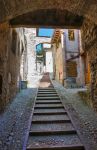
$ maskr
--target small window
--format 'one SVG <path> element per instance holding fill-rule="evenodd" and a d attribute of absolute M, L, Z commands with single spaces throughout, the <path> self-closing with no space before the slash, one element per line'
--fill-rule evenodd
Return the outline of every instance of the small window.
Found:
<path fill-rule="evenodd" d="M 41 44 L 36 45 L 36 55 L 38 56 L 36 56 L 38 61 L 44 61 L 44 56 L 43 43 L 39 43 Z"/>
<path fill-rule="evenodd" d="M 68 38 L 70 41 L 74 41 L 75 39 L 75 35 L 74 30 L 68 30 Z"/>
<path fill-rule="evenodd" d="M 41 43 L 37 45 L 36 46 L 36 54 L 38 55 L 42 55 L 43 51 L 43 44 Z"/>

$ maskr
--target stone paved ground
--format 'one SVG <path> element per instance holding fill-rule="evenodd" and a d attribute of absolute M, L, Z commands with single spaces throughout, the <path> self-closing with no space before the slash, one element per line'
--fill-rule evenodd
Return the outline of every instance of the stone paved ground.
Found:
<path fill-rule="evenodd" d="M 95 112 L 88 106 L 83 101 L 79 96 L 77 92 L 81 90 L 86 90 L 84 89 L 66 89 L 60 84 L 56 81 L 52 81 L 61 98 L 62 98 L 62 101 L 65 106 L 67 110 L 69 110 L 71 116 L 75 123 L 75 125 L 78 130 L 78 132 L 84 145 L 86 146 L 86 150 L 97 150 L 97 113 Z"/>
<path fill-rule="evenodd" d="M 4 113 L 0 114 L 0 150 L 22 150 L 23 145 L 25 137 L 26 131 L 27 131 L 29 118 L 31 114 L 32 107 L 34 102 L 35 96 L 37 92 L 37 87 L 39 82 L 38 82 L 40 77 L 38 76 L 37 78 L 36 75 L 33 79 L 34 81 L 31 89 L 31 83 L 29 88 L 21 91 L 21 92 L 17 94 L 16 99 L 15 97 L 11 103 L 12 104 L 9 104 Z"/>

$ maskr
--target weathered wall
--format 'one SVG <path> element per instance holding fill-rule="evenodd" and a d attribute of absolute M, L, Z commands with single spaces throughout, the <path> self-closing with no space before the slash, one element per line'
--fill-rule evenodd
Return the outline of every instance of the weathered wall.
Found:
<path fill-rule="evenodd" d="M 74 31 L 74 40 L 70 40 L 69 37 L 68 33 L 69 35 L 69 30 L 67 29 L 62 30 L 64 31 L 65 41 L 64 41 L 66 45 L 65 46 L 66 50 L 69 54 L 67 54 L 67 58 L 68 59 L 71 57 L 69 56 L 68 55 L 71 53 L 75 54 L 73 53 L 78 53 L 79 51 L 79 30 L 76 29 L 72 31 Z M 71 28 L 71 30 L 72 30 L 72 29 Z"/>
<path fill-rule="evenodd" d="M 9 47 L 9 43 L 8 43 L 10 38 L 11 32 L 9 28 L 9 27 L 8 23 L 3 23 L 5 24 L 1 24 L 0 27 L 0 112 L 1 110 L 5 105 L 8 101 L 9 97 L 9 90 L 8 92 L 9 87 L 8 82 L 8 59 Z"/>
<path fill-rule="evenodd" d="M 22 42 L 21 40 L 20 47 L 21 51 L 22 49 L 22 54 L 20 64 L 20 76 L 22 81 L 27 81 L 28 67 L 28 63 L 27 50 L 27 40 L 24 34 L 24 33 L 23 31 L 22 35 L 19 36 L 22 37 Z M 21 39 L 21 38 L 20 38 L 20 39 Z"/>
<path fill-rule="evenodd" d="M 73 25 L 74 27 L 78 25 L 79 28 L 82 25 L 83 19 L 85 20 L 82 27 L 82 31 L 83 47 L 84 50 L 88 51 L 89 58 L 91 69 L 91 97 L 92 101 L 91 102 L 96 109 L 97 103 L 97 68 L 97 24 L 97 1 L 95 0 L 71 0 L 60 0 L 47 0 L 49 1 L 45 0 L 40 1 L 40 0 L 35 1 L 25 0 L 9 0 L 2 0 L 4 1 L 0 1 L 0 23 L 5 21 L 8 20 L 13 19 L 16 17 L 20 16 L 20 22 L 24 20 L 24 16 L 26 15 L 25 25 L 30 20 L 32 25 L 32 18 L 33 20 L 33 24 L 38 26 L 43 25 L 44 21 L 44 20 L 49 20 L 49 27 L 52 23 L 55 27 L 57 22 L 59 27 L 64 26 L 64 24 L 63 19 L 67 25 L 67 28 L 69 25 L 69 27 Z M 16 55 L 12 54 L 11 49 L 11 43 L 12 31 L 7 23 L 3 23 L 5 24 L 0 24 L 0 76 L 0 88 L 1 86 L 0 93 L 0 101 L 1 109 L 10 98 L 9 86 L 10 86 L 12 91 L 12 87 L 16 87 L 16 82 L 18 74 L 14 72 L 17 71 L 20 63 L 17 59 L 21 59 Z M 22 15 L 26 14 L 22 17 L 23 20 L 21 20 L 21 15 Z M 15 80 L 15 83 L 10 83 L 13 82 L 12 79 Z M 47 14 L 49 14 L 49 19 L 48 19 Z M 12 72 L 12 78 L 10 73 L 10 72 Z M 79 23 L 80 21 L 80 25 L 76 24 L 77 23 Z M 15 19 L 19 21 L 19 18 Z M 46 25 L 48 25 L 48 22 L 46 22 Z M 91 20 L 85 19 L 87 18 Z M 67 21 L 69 20 L 70 22 Z"/>
<path fill-rule="evenodd" d="M 14 96 L 15 96 L 17 84 L 17 76 L 19 72 L 18 68 L 16 67 L 18 67 L 18 63 L 20 63 L 17 58 L 17 47 L 18 45 L 17 40 L 18 36 L 17 38 L 17 33 L 14 29 L 13 32 L 11 29 L 11 36 L 10 40 L 11 38 L 9 51 L 8 62 L 8 76 L 9 80 L 8 78 L 9 81 L 7 81 L 9 86 L 9 99 L 10 99 Z"/>
<path fill-rule="evenodd" d="M 77 76 L 73 77 L 72 76 L 68 78 L 68 75 L 67 78 L 67 84 L 69 80 L 70 84 L 70 86 L 73 85 L 74 79 L 75 81 L 75 85 L 79 85 L 77 86 L 83 85 L 81 78 L 81 76 L 82 72 L 79 70 L 83 70 L 82 69 L 80 65 L 79 57 L 75 59 L 73 59 L 72 58 L 78 55 L 80 51 L 80 48 L 79 37 L 80 39 L 79 35 L 80 31 L 76 29 L 74 31 L 73 29 L 74 35 L 74 39 L 72 40 L 69 39 L 69 30 L 67 29 L 64 30 L 64 34 L 65 38 L 64 36 L 65 40 L 64 43 L 65 47 L 66 59 L 67 60 L 71 59 L 72 63 L 73 62 L 76 62 L 77 66 L 76 68 L 77 70 Z M 73 72 L 74 72 L 72 68 L 71 67 L 72 71 Z M 69 85 L 68 83 L 67 86 Z M 68 62 L 67 63 L 68 65 Z M 66 67 L 67 69 L 67 66 Z"/>
<path fill-rule="evenodd" d="M 63 65 L 63 59 L 62 54 L 63 56 L 62 47 L 62 43 L 59 43 L 57 48 L 56 44 L 57 43 L 53 44 L 53 55 L 54 59 L 53 57 L 54 61 L 53 64 L 54 62 L 53 66 L 54 64 L 54 75 L 56 80 L 57 80 L 62 84 L 63 84 L 63 80 L 64 76 L 63 67 L 64 63 Z"/>
<path fill-rule="evenodd" d="M 30 28 L 32 29 L 25 28 L 25 34 L 27 41 L 27 50 L 28 64 L 28 75 L 27 73 L 28 86 L 32 87 L 34 83 L 33 78 L 34 75 L 37 74 L 36 66 L 36 45 L 38 45 L 40 43 L 46 42 L 50 42 L 51 40 L 51 38 L 41 37 L 37 37 L 36 34 L 36 28 Z M 38 69 L 39 71 L 40 74 L 40 69 Z M 37 67 L 39 68 L 41 67 Z M 38 66 L 40 65 L 37 65 Z"/>
<path fill-rule="evenodd" d="M 20 16 L 28 13 L 28 16 L 22 17 L 22 19 L 21 24 L 25 19 L 25 18 L 26 17 L 26 23 L 27 25 L 27 21 L 32 20 L 34 20 L 35 23 L 37 19 L 38 18 L 35 18 L 37 14 L 41 14 L 41 17 L 38 17 L 39 23 L 43 25 L 45 23 L 44 20 L 49 20 L 50 22 L 51 23 L 52 21 L 50 20 L 53 20 L 53 26 L 59 22 L 58 20 L 57 22 L 58 18 L 62 18 L 60 20 L 61 25 L 68 24 L 68 25 L 70 24 L 72 25 L 73 21 L 76 25 L 77 24 L 79 23 L 81 18 L 79 20 L 78 16 L 76 17 L 78 18 L 73 17 L 76 15 L 83 16 L 83 17 L 90 18 L 92 21 L 97 23 L 96 14 L 97 16 L 97 1 L 95 0 L 71 0 L 52 0 L 36 0 L 38 1 L 32 0 L 2 0 L 4 1 L 0 1 L 0 22 L 11 19 L 15 17 Z M 46 16 L 48 13 L 49 19 Z M 43 18 L 43 21 L 41 21 L 41 18 Z M 63 15 L 66 14 L 66 16 Z M 68 13 L 69 11 L 69 15 Z M 70 14 L 71 12 L 71 16 Z M 45 16 L 44 15 L 45 14 L 46 14 Z M 50 13 L 50 17 L 49 15 Z M 68 23 L 69 20 L 69 24 Z M 58 16 L 59 14 L 59 17 Z M 32 23 L 33 21 L 31 22 Z"/>
<path fill-rule="evenodd" d="M 79 37 L 80 39 L 79 35 L 80 31 L 78 30 L 73 30 L 74 32 L 74 40 L 70 40 L 69 37 L 69 33 L 68 29 L 64 29 L 59 31 L 64 34 L 62 35 L 61 33 L 61 42 L 62 43 L 58 44 L 57 43 L 59 37 L 57 37 L 56 42 L 56 43 L 53 49 L 55 57 L 53 56 L 56 61 L 56 63 L 54 60 L 54 65 L 56 65 L 56 79 L 60 81 L 62 84 L 63 82 L 64 79 L 64 85 L 65 87 L 80 86 L 84 85 L 84 83 L 81 77 L 82 72 L 83 68 L 80 64 L 81 63 L 80 60 L 78 56 L 80 52 L 80 42 Z M 68 63 L 69 61 L 73 62 L 71 63 L 72 65 L 74 61 L 75 63 L 74 62 L 74 66 L 76 62 L 76 69 L 72 68 L 75 67 L 70 65 L 68 68 Z M 73 75 L 76 73 L 74 72 L 78 72 L 76 74 L 78 75 Z M 68 69 L 69 71 L 69 76 L 68 73 Z M 58 47 L 55 46 L 58 45 Z M 76 56 L 78 57 L 75 57 Z M 84 74 L 83 75 L 84 77 Z"/>
<path fill-rule="evenodd" d="M 53 73 L 53 62 L 52 51 L 49 50 L 47 51 L 46 52 L 45 58 L 46 56 L 45 60 L 46 58 L 46 72 Z"/>
<path fill-rule="evenodd" d="M 27 71 L 25 66 L 26 60 L 25 62 L 23 61 L 22 63 L 22 59 L 26 50 L 25 44 L 24 33 L 23 29 L 10 29 L 12 30 L 11 41 L 10 45 L 11 45 L 9 52 L 9 72 L 11 80 L 9 84 L 10 86 L 10 98 L 12 99 L 13 97 L 19 89 L 20 87 L 20 82 L 25 75 L 25 71 Z M 23 67 L 23 72 L 20 72 L 21 68 L 21 64 Z"/>
<path fill-rule="evenodd" d="M 93 107 L 97 110 L 97 25 L 96 25 L 89 20 L 86 20 L 83 25 L 82 28 L 82 38 L 83 50 L 86 51 L 87 51 L 89 57 L 89 61 L 91 69 L 91 78 L 90 93 L 90 102 Z"/>
<path fill-rule="evenodd" d="M 5 23 L 0 25 L 0 111 L 3 110 L 6 105 L 15 95 L 18 90 L 19 86 L 20 70 L 20 62 L 21 56 L 20 41 L 20 37 L 19 33 L 20 31 L 19 29 L 15 30 L 10 28 L 8 23 Z"/>

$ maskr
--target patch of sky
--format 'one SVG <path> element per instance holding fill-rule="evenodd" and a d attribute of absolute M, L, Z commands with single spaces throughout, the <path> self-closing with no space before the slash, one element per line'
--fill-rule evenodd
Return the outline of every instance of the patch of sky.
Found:
<path fill-rule="evenodd" d="M 52 37 L 54 30 L 54 29 L 43 28 L 39 28 L 38 36 L 39 36 Z"/>

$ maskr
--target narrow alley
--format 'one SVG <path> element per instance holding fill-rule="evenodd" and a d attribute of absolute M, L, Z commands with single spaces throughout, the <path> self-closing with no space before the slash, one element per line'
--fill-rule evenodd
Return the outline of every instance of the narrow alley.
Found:
<path fill-rule="evenodd" d="M 1 0 L 0 3 L 0 150 L 74 150 L 97 150 L 97 18 L 97 1 L 93 0 L 51 0 Z"/>

